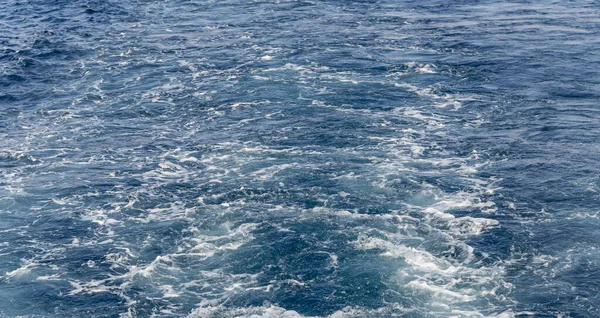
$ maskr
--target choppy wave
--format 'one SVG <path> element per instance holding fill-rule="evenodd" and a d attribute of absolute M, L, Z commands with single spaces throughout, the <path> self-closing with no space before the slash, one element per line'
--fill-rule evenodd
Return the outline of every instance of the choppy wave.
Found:
<path fill-rule="evenodd" d="M 332 2 L 307 1 L 103 2 L 98 1 L 25 3 L 9 1 L 0 5 L 0 138 L 0 297 L 10 300 L 0 307 L 0 316 L 51 317 L 111 316 L 132 317 L 487 317 L 557 316 L 592 317 L 598 314 L 598 225 L 597 100 L 600 90 L 596 79 L 598 8 L 593 2 L 478 3 Z"/>

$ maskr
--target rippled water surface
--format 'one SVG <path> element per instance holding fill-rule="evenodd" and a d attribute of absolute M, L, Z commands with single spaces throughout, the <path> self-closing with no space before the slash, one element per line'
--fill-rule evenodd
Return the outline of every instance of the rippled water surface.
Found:
<path fill-rule="evenodd" d="M 5 0 L 0 5 L 0 317 L 193 317 L 599 317 L 600 311 L 600 3 L 596 1 L 390 1 L 121 1 Z"/>

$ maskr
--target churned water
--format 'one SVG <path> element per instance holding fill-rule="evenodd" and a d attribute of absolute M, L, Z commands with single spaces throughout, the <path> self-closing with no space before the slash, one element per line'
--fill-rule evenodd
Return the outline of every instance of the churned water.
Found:
<path fill-rule="evenodd" d="M 0 317 L 502 317 L 600 317 L 600 5 L 599 1 L 337 1 L 185 1 L 125 1 L 7 0 L 0 3 Z"/>

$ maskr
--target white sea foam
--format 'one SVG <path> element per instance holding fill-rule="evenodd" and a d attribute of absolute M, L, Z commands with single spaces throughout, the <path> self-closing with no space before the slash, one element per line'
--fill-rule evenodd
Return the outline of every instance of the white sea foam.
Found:
<path fill-rule="evenodd" d="M 198 302 L 190 317 L 304 317 L 300 313 L 274 305 L 240 308 L 231 304 L 231 299 L 249 291 L 268 293 L 286 286 L 309 288 L 311 283 L 299 277 L 264 282 L 261 271 L 228 270 L 226 264 L 209 269 L 204 265 L 252 245 L 256 231 L 266 224 L 282 235 L 296 235 L 295 223 L 324 219 L 340 225 L 347 236 L 358 238 L 350 244 L 361 253 L 374 252 L 379 257 L 399 264 L 383 283 L 393 292 L 414 293 L 419 299 L 418 308 L 404 308 L 393 302 L 378 308 L 345 307 L 327 317 L 392 317 L 416 311 L 442 317 L 481 317 L 474 302 L 484 297 L 492 298 L 511 287 L 503 283 L 503 264 L 483 265 L 467 240 L 501 225 L 492 217 L 496 205 L 486 198 L 496 190 L 493 179 L 476 177 L 485 162 L 474 155 L 459 156 L 445 148 L 453 127 L 466 121 L 448 115 L 448 109 L 459 109 L 471 97 L 440 93 L 435 86 L 401 83 L 406 73 L 377 78 L 357 72 L 341 71 L 314 63 L 278 65 L 281 56 L 278 49 L 253 46 L 248 61 L 223 69 L 197 59 L 177 61 L 185 78 L 168 78 L 135 96 L 135 105 L 122 107 L 122 111 L 142 109 L 150 102 L 170 105 L 151 127 L 140 121 L 140 127 L 153 136 L 136 147 L 117 147 L 108 155 L 87 155 L 78 148 L 53 147 L 57 151 L 34 162 L 48 160 L 48 170 L 58 170 L 57 178 L 70 176 L 63 168 L 97 166 L 113 185 L 112 189 L 51 197 L 35 206 L 39 212 L 44 204 L 89 226 L 90 236 L 69 237 L 63 246 L 48 246 L 29 263 L 7 272 L 5 276 L 14 279 L 36 273 L 43 260 L 65 254 L 66 249 L 93 248 L 103 251 L 103 258 L 93 260 L 81 259 L 81 269 L 93 271 L 108 265 L 110 271 L 92 278 L 69 277 L 67 268 L 53 268 L 36 279 L 40 281 L 61 280 L 71 283 L 71 295 L 112 293 L 121 297 L 128 308 L 121 316 L 135 317 L 137 294 L 163 306 L 155 311 L 157 316 L 181 314 L 180 305 L 190 299 Z M 208 139 L 205 124 L 215 124 L 220 129 L 233 129 L 267 120 L 271 123 L 290 115 L 284 110 L 272 109 L 275 103 L 268 100 L 214 102 L 219 93 L 210 84 L 221 80 L 234 91 L 243 80 L 254 79 L 288 84 L 291 76 L 297 83 L 312 109 L 342 112 L 364 120 L 383 133 L 360 135 L 368 144 L 350 148 L 286 146 L 276 147 L 232 134 L 230 139 Z M 370 84 L 408 92 L 428 104 L 420 106 L 394 105 L 388 112 L 336 103 L 335 99 L 325 99 L 336 94 L 335 86 L 353 87 Z M 282 177 L 324 168 L 334 193 L 310 180 L 307 187 L 295 184 Z M 71 108 L 48 114 L 66 122 L 84 124 L 81 113 L 97 110 L 84 107 L 85 99 L 74 100 Z M 34 141 L 59 135 L 64 131 L 30 125 L 30 149 L 42 149 Z M 433 64 L 415 62 L 404 64 L 411 75 L 424 74 L 429 78 L 444 69 Z M 100 95 L 98 107 L 113 101 L 102 78 L 87 82 L 85 88 Z M 318 251 L 325 255 L 327 270 L 337 271 L 347 265 L 344 252 Z M 21 189 L 28 176 L 21 171 L 1 172 L 14 192 Z M 204 105 L 190 108 L 185 122 L 171 116 L 184 107 L 180 101 L 184 96 Z M 375 213 L 365 213 L 358 208 L 332 208 L 331 201 L 359 206 L 365 201 L 382 208 Z M 103 119 L 89 118 L 91 129 L 76 128 L 73 134 L 103 133 Z M 308 208 L 292 200 L 280 197 L 309 195 L 319 206 Z M 329 172 L 330 168 L 356 159 L 361 159 L 360 169 Z M 462 190 L 448 190 L 435 183 L 436 178 L 452 178 Z M 240 70 L 253 64 L 275 66 L 253 70 L 247 74 Z M 126 85 L 140 85 L 144 78 L 135 74 Z M 551 268 L 554 260 L 540 256 L 536 261 Z M 143 150 L 147 142 L 157 148 L 150 155 Z M 15 160 L 25 160 L 28 151 L 13 154 Z M 90 188 L 94 175 L 77 185 Z M 467 120 L 465 125 L 478 126 L 481 122 Z M 129 164 L 131 170 L 110 167 Z M 65 136 L 61 142 L 73 141 L 74 136 Z M 175 242 L 162 245 L 160 241 L 169 241 L 173 234 Z M 294 138 L 283 131 L 278 138 Z M 226 124 L 232 114 L 237 116 L 232 124 Z M 130 178 L 136 186 L 124 186 Z M 407 187 L 394 187 L 401 180 Z M 214 26 L 210 31 L 216 31 L 226 26 Z M 146 61 L 150 66 L 161 63 Z"/>
<path fill-rule="evenodd" d="M 14 270 L 5 273 L 5 277 L 15 279 L 23 276 L 29 274 L 32 270 L 33 269 L 40 265 L 39 264 L 33 260 L 23 260 L 23 265 L 20 267 Z"/>
<path fill-rule="evenodd" d="M 436 66 L 432 64 L 423 63 L 415 62 L 408 62 L 410 63 L 405 63 L 405 64 L 408 69 L 413 71 L 417 73 L 426 74 L 433 74 L 437 73 L 435 70 Z"/>
<path fill-rule="evenodd" d="M 206 306 L 196 309 L 186 317 L 191 318 L 234 317 L 269 318 L 333 318 L 358 318 L 381 317 L 404 317 L 404 316 L 418 313 L 395 304 L 391 304 L 384 307 L 373 309 L 360 308 L 348 306 L 329 315 L 325 316 L 310 316 L 302 315 L 295 311 L 286 309 L 272 304 L 265 304 L 264 306 L 256 307 L 234 308 L 229 308 L 222 306 Z M 509 311 L 496 315 L 488 316 L 476 311 L 458 310 L 450 310 L 443 316 L 450 318 L 472 318 L 476 317 L 503 318 L 511 318 L 517 315 L 536 315 L 532 312 L 516 312 Z M 430 312 L 429 315 L 440 316 L 440 313 Z M 441 303 L 440 308 L 445 307 Z"/>

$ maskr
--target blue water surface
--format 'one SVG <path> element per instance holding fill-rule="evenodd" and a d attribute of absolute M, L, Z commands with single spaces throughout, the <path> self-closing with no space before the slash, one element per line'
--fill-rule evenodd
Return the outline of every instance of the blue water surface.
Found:
<path fill-rule="evenodd" d="M 8 0 L 0 2 L 0 317 L 332 317 L 600 317 L 600 2 L 589 1 L 395 1 L 389 0 L 333 1 L 49 0 Z"/>

